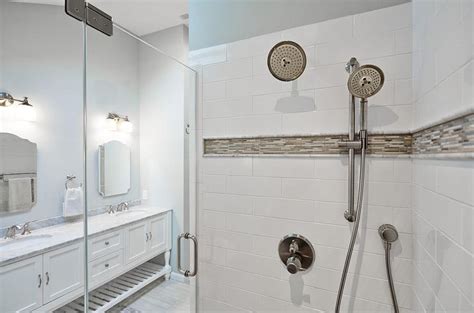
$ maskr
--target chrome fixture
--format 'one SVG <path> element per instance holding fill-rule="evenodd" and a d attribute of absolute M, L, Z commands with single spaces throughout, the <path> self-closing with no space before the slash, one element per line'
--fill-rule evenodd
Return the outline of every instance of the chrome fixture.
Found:
<path fill-rule="evenodd" d="M 391 267 L 390 252 L 392 243 L 398 239 L 398 233 L 396 229 L 393 225 L 389 224 L 384 224 L 379 227 L 378 232 L 380 236 L 384 243 L 385 253 L 385 260 L 386 268 L 391 295 L 395 313 L 399 313 L 399 309 L 393 279 Z"/>
<path fill-rule="evenodd" d="M 69 185 L 69 183 L 73 182 L 77 177 L 73 175 L 67 175 L 66 178 L 65 184 L 65 188 L 66 190 L 70 188 Z M 80 182 L 79 186 L 82 187 L 82 185 Z"/>
<path fill-rule="evenodd" d="M 17 99 L 13 97 L 10 93 L 1 91 L 0 94 L 0 107 L 8 107 L 14 105 L 16 101 L 17 105 L 13 107 L 16 109 L 12 111 L 8 110 L 7 116 L 9 120 L 10 119 L 24 121 L 36 121 L 36 114 L 33 106 L 29 102 L 28 97 L 23 97 L 23 99 Z"/>
<path fill-rule="evenodd" d="M 13 239 L 16 237 L 17 232 L 21 232 L 21 235 L 24 235 L 31 234 L 30 223 L 32 222 L 27 222 L 22 225 L 14 225 L 8 228 L 4 237 L 4 239 L 10 238 Z"/>
<path fill-rule="evenodd" d="M 106 120 L 108 129 L 114 131 L 121 130 L 127 132 L 131 132 L 133 127 L 132 123 L 130 121 L 128 116 L 122 116 L 118 114 L 114 113 L 108 113 Z"/>
<path fill-rule="evenodd" d="M 116 210 L 117 212 L 121 212 L 124 211 L 129 210 L 129 206 L 128 202 L 122 202 L 118 204 Z"/>
<path fill-rule="evenodd" d="M 270 51 L 267 58 L 267 65 L 272 75 L 279 80 L 284 81 L 292 81 L 298 78 L 303 73 L 306 66 L 306 56 L 304 50 L 300 45 L 292 41 L 282 41 L 275 45 Z"/>
<path fill-rule="evenodd" d="M 384 83 L 384 75 L 382 70 L 378 67 L 374 65 L 364 65 L 359 67 L 356 71 L 352 72 L 350 76 L 347 84 L 349 90 L 353 96 L 363 99 L 365 99 L 374 95 L 380 91 Z"/>
<path fill-rule="evenodd" d="M 113 205 L 108 205 L 106 210 L 108 214 L 112 214 L 116 212 L 115 206 Z"/>
<path fill-rule="evenodd" d="M 120 202 L 119 204 L 115 205 L 108 205 L 106 209 L 106 211 L 108 214 L 112 214 L 118 212 L 122 212 L 128 210 L 129 210 L 129 206 L 130 206 L 128 202 Z"/>
<path fill-rule="evenodd" d="M 295 274 L 301 271 L 305 271 L 311 267 L 314 262 L 315 254 L 314 248 L 307 238 L 301 235 L 295 234 L 291 234 L 284 237 L 280 242 L 278 248 L 280 259 L 285 266 L 288 272 L 292 274 Z"/>
<path fill-rule="evenodd" d="M 25 97 L 22 99 L 17 99 L 7 92 L 0 92 L 0 106 L 4 106 L 4 107 L 12 105 L 16 102 L 17 102 L 21 105 L 33 106 L 29 103 L 28 98 L 29 97 Z"/>
<path fill-rule="evenodd" d="M 378 67 L 374 65 L 366 65 L 360 66 L 356 58 L 352 58 L 347 64 L 346 69 L 350 74 L 347 85 L 350 93 L 349 140 L 338 143 L 339 147 L 346 147 L 349 149 L 348 176 L 348 208 L 343 215 L 347 221 L 354 222 L 350 242 L 347 253 L 339 287 L 336 305 L 335 312 L 339 313 L 346 279 L 353 251 L 357 236 L 361 213 L 365 179 L 365 161 L 368 141 L 366 116 L 368 103 L 367 98 L 372 96 L 380 91 L 384 83 L 384 75 L 382 70 Z M 359 185 L 357 195 L 357 201 L 355 204 L 355 168 L 354 164 L 355 150 L 360 150 L 360 162 Z M 355 114 L 356 98 L 359 98 L 360 107 L 359 138 L 355 141 Z"/>
<path fill-rule="evenodd" d="M 186 277 L 192 277 L 196 276 L 198 269 L 198 244 L 196 236 L 193 235 L 189 233 L 183 233 L 178 236 L 177 241 L 177 250 L 178 268 L 179 272 L 183 274 Z M 194 246 L 194 254 L 193 258 L 194 262 L 194 268 L 191 272 L 191 270 L 183 270 L 182 268 L 181 253 L 181 241 L 183 238 L 189 240 L 191 240 Z"/>

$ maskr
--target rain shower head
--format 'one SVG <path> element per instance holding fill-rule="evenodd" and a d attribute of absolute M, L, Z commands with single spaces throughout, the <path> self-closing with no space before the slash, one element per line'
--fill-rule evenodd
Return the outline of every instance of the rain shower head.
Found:
<path fill-rule="evenodd" d="M 374 65 L 363 65 L 358 68 L 349 76 L 348 83 L 348 88 L 350 93 L 354 96 L 360 98 L 365 99 L 374 95 L 380 91 L 384 83 L 384 74 L 382 70 L 378 67 Z"/>
<path fill-rule="evenodd" d="M 291 41 L 282 41 L 275 45 L 270 51 L 268 55 L 267 62 L 268 67 L 272 75 L 279 80 L 284 81 L 292 81 L 298 78 L 303 72 L 306 66 L 306 56 L 302 47 L 296 43 Z"/>
<path fill-rule="evenodd" d="M 387 243 L 391 243 L 395 242 L 398 238 L 398 233 L 396 229 L 393 225 L 389 224 L 384 224 L 380 226 L 378 230 L 379 234 L 383 241 Z"/>

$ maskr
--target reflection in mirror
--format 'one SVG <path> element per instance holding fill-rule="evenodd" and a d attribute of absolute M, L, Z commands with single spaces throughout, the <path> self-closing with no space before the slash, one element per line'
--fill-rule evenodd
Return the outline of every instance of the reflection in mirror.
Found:
<path fill-rule="evenodd" d="M 0 133 L 0 213 L 8 213 L 24 211 L 31 209 L 36 204 L 37 154 L 37 149 L 36 144 L 10 133 Z"/>
<path fill-rule="evenodd" d="M 131 172 L 131 152 L 128 146 L 118 141 L 110 141 L 99 146 L 99 193 L 104 197 L 125 194 L 130 190 Z"/>

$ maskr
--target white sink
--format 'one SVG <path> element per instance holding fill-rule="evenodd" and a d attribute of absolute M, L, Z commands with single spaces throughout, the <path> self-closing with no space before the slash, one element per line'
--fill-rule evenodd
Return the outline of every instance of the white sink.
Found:
<path fill-rule="evenodd" d="M 39 235 L 31 234 L 29 235 L 17 235 L 15 238 L 11 239 L 13 238 L 4 239 L 0 240 L 0 248 L 9 247 L 7 248 L 12 248 L 17 245 L 18 247 L 28 245 L 33 245 L 36 243 L 41 242 L 47 240 L 53 236 L 49 234 L 41 234 Z"/>
<path fill-rule="evenodd" d="M 117 217 L 128 216 L 132 216 L 144 214 L 144 213 L 148 211 L 140 209 L 139 209 L 132 209 L 130 210 L 122 211 L 114 213 L 113 216 Z"/>

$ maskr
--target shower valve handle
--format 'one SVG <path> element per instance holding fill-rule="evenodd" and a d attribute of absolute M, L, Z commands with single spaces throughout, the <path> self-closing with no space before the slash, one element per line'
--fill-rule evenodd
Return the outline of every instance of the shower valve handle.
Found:
<path fill-rule="evenodd" d="M 302 264 L 299 256 L 297 255 L 293 255 L 287 259 L 286 267 L 289 273 L 294 274 L 295 274 L 299 271 L 305 269 L 302 269 Z"/>

